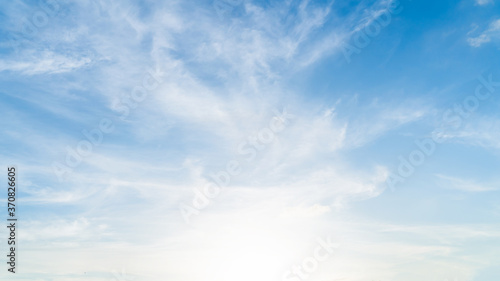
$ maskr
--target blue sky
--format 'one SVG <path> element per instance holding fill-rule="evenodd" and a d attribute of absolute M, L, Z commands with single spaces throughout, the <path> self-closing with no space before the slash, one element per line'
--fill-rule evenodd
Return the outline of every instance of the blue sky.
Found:
<path fill-rule="evenodd" d="M 167 280 L 400 281 L 472 281 L 497 280 L 500 276 L 500 224 L 499 186 L 500 150 L 499 86 L 500 4 L 497 0 L 428 1 L 249 1 L 238 0 L 194 1 L 125 1 L 89 0 L 75 1 L 46 0 L 40 1 L 5 1 L 0 4 L 0 102 L 1 120 L 0 157 L 3 167 L 14 164 L 19 168 L 20 273 L 10 277 L 5 269 L 0 275 L 15 280 Z M 337 245 L 331 254 L 319 241 Z M 316 248 L 328 256 L 324 261 L 316 257 Z"/>

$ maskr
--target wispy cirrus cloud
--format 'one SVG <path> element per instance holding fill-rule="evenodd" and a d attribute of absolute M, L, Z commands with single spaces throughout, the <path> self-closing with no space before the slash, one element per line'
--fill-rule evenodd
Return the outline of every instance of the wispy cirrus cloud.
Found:
<path fill-rule="evenodd" d="M 13 149 L 0 151 L 2 158 L 19 164 L 25 181 L 21 191 L 26 209 L 35 210 L 26 217 L 28 233 L 25 265 L 41 278 L 58 280 L 45 272 L 61 272 L 60 280 L 111 280 L 111 269 L 124 267 L 139 280 L 216 280 L 249 280 L 236 270 L 223 276 L 225 265 L 258 270 L 256 264 L 278 275 L 263 276 L 261 280 L 280 280 L 282 271 L 303 260 L 309 241 L 325 231 L 346 238 L 345 249 L 310 280 L 345 278 L 352 280 L 382 279 L 429 280 L 441 273 L 439 266 L 445 265 L 447 273 L 460 264 L 462 276 L 472 276 L 479 266 L 481 253 L 462 248 L 460 242 L 482 238 L 495 239 L 498 230 L 486 227 L 477 233 L 470 227 L 433 228 L 362 222 L 355 216 L 360 213 L 369 218 L 393 207 L 392 203 L 374 211 L 358 210 L 361 200 L 381 200 L 388 174 L 388 159 L 408 143 L 400 138 L 405 129 L 424 125 L 442 96 L 417 98 L 407 93 L 435 80 L 417 81 L 419 77 L 402 62 L 395 71 L 354 63 L 344 71 L 342 63 L 337 61 L 344 39 L 370 24 L 386 10 L 391 1 L 363 1 L 359 3 L 311 1 L 246 1 L 237 10 L 242 13 L 219 18 L 211 5 L 183 1 L 151 2 L 93 0 L 61 4 L 62 13 L 17 53 L 0 53 L 1 80 L 6 86 L 0 104 L 3 116 L 1 144 Z M 221 171 L 230 160 L 240 161 L 242 170 L 195 220 L 195 227 L 187 227 L 178 211 L 179 203 L 193 200 L 216 172 Z M 114 128 L 67 176 L 63 183 L 58 182 L 50 166 L 54 161 L 65 163 L 70 151 L 87 138 L 81 131 L 95 129 L 102 117 L 112 120 Z M 255 147 L 249 144 L 275 115 L 275 111 L 293 114 L 293 120 L 268 145 Z M 157 70 L 163 78 L 142 102 L 133 102 L 132 91 Z M 440 176 L 450 188 L 474 192 L 489 190 L 491 186 L 449 176 Z M 393 97 L 376 86 L 383 81 L 391 86 L 400 80 L 399 71 L 409 79 Z M 492 23 L 484 38 L 471 37 L 470 45 L 481 45 L 495 37 L 496 25 Z M 52 236 L 60 241 L 49 245 L 55 258 L 46 260 L 40 246 Z M 249 162 L 237 149 L 244 142 L 257 155 Z M 271 265 L 245 259 L 245 253 L 266 257 Z M 10 7 L 12 22 L 22 10 Z M 472 259 L 463 258 L 456 253 L 468 251 Z M 478 127 L 478 140 L 488 128 Z M 121 118 L 124 106 L 130 111 L 125 119 Z M 490 131 L 487 140 L 494 144 L 495 135 Z M 422 272 L 422 276 L 412 276 L 410 272 Z M 421 211 L 410 206 L 404 206 L 414 212 Z M 466 135 L 450 136 L 450 141 Z M 355 81 L 346 87 L 344 80 Z M 402 259 L 409 266 L 400 267 Z M 388 28 L 387 34 L 398 32 Z M 411 239 L 403 239 L 410 232 Z"/>
<path fill-rule="evenodd" d="M 467 39 L 467 41 L 471 47 L 479 47 L 496 39 L 500 36 L 500 19 L 499 19 L 492 21 L 487 28 L 474 37 L 470 36 Z M 469 33 L 473 32 L 478 28 L 476 27 L 473 31 L 469 32 Z"/>
<path fill-rule="evenodd" d="M 30 54 L 23 54 L 24 61 L 12 60 L 6 60 L 0 61 L 0 71 L 20 72 L 21 74 L 28 75 L 51 74 L 64 73 L 76 71 L 82 68 L 89 67 L 93 61 L 93 57 L 87 56 L 73 57 L 72 55 L 66 56 L 62 54 L 49 51 L 44 51 L 42 52 L 37 52 Z"/>
<path fill-rule="evenodd" d="M 498 189 L 495 184 L 485 183 L 454 177 L 438 174 L 436 175 L 443 183 L 443 187 L 446 188 L 459 190 L 469 192 L 478 192 L 493 191 Z"/>

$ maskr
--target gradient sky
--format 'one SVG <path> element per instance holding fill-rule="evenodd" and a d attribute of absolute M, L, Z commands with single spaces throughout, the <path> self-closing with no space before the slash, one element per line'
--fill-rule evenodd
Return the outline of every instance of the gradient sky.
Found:
<path fill-rule="evenodd" d="M 247 1 L 239 0 L 191 1 L 25 0 L 0 3 L 0 157 L 3 168 L 15 164 L 19 171 L 19 273 L 14 276 L 0 269 L 1 280 L 90 281 L 174 280 L 185 281 L 489 281 L 500 280 L 500 84 L 500 2 L 493 0 L 431 1 L 424 0 L 338 1 Z M 307 274 L 297 272 L 321 244 L 318 240 L 336 243 L 336 249 Z M 400 169 L 412 154 L 425 156 L 410 176 L 401 176 Z M 417 143 L 428 142 L 437 135 L 440 143 L 432 142 L 432 152 L 423 155 Z M 473 100 L 479 86 L 487 98 Z M 474 110 L 459 113 L 464 104 L 470 108 Z M 404 180 L 392 185 L 396 176 Z M 8 237 L 3 226 L 0 237 Z"/>

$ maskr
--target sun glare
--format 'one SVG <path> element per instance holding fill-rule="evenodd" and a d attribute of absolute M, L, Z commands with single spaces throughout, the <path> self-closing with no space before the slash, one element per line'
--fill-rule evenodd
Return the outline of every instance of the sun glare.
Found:
<path fill-rule="evenodd" d="M 284 271 L 289 264 L 290 259 L 294 254 L 294 247 L 285 234 L 274 230 L 245 227 L 243 228 L 234 228 L 223 234 L 217 241 L 217 247 L 212 249 L 211 258 L 211 273 L 214 281 L 254 281 L 281 280 Z"/>

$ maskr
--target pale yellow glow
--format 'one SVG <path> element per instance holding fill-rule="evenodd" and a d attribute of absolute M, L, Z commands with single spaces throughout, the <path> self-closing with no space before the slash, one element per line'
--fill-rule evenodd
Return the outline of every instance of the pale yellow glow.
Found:
<path fill-rule="evenodd" d="M 289 265 L 290 259 L 298 255 L 294 245 L 290 240 L 285 232 L 267 228 L 254 226 L 240 226 L 229 228 L 221 234 L 216 240 L 208 256 L 210 260 L 209 267 L 209 276 L 206 280 L 229 281 L 253 281 L 257 280 L 262 281 L 281 280 L 282 275 Z"/>

